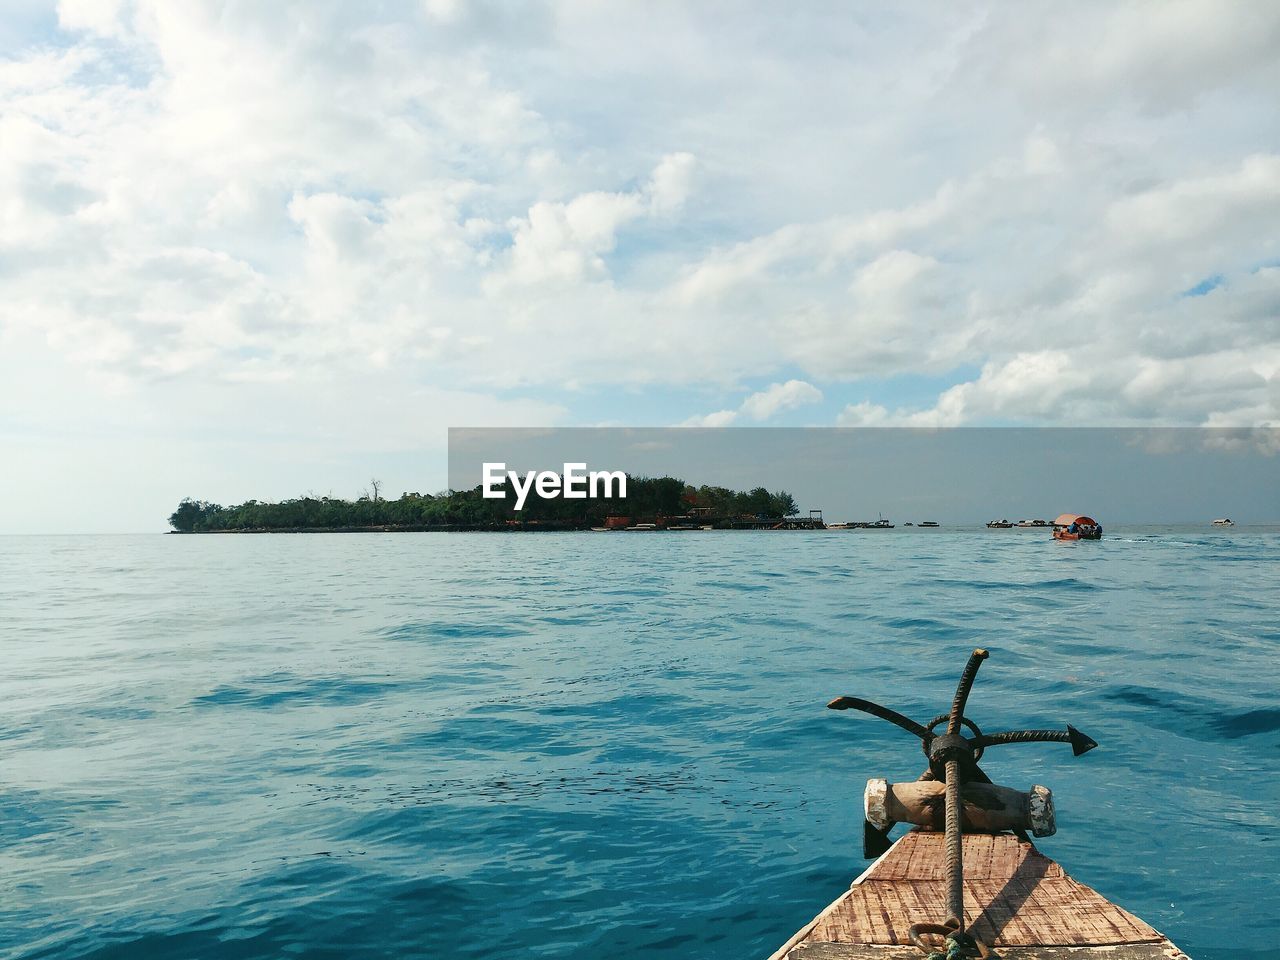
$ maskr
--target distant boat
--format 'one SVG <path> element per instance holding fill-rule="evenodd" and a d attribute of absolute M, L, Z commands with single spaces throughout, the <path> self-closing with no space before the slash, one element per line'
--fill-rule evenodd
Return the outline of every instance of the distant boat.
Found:
<path fill-rule="evenodd" d="M 826 529 L 835 530 L 846 530 L 855 528 L 853 523 L 846 521 L 841 521 L 839 522 L 833 522 L 826 525 Z"/>
<path fill-rule="evenodd" d="M 911 522 L 906 522 L 905 524 L 904 522 L 904 527 L 913 527 L 915 523 Z M 923 526 L 928 525 L 923 523 L 920 525 Z"/>
<path fill-rule="evenodd" d="M 1100 540 L 1102 536 L 1102 527 L 1096 520 L 1084 515 L 1062 514 L 1053 523 L 1053 538 L 1060 540 Z"/>
<path fill-rule="evenodd" d="M 1051 526 L 1048 521 L 1040 519 L 1024 519 L 1017 522 L 1016 526 L 1020 528 L 1041 528 Z"/>
<path fill-rule="evenodd" d="M 936 528 L 940 526 L 939 522 L 933 521 L 923 521 L 919 523 L 919 527 L 924 528 Z"/>
<path fill-rule="evenodd" d="M 985 525 L 989 528 L 993 528 L 1004 529 L 1011 528 L 1015 525 L 1006 519 L 988 521 Z"/>
<path fill-rule="evenodd" d="M 642 532 L 649 531 L 656 531 L 660 529 L 655 523 L 640 523 L 624 528 L 628 532 L 638 531 Z"/>
<path fill-rule="evenodd" d="M 860 524 L 860 526 L 866 529 L 894 529 L 894 524 L 884 518 L 880 513 L 877 521 Z"/>
<path fill-rule="evenodd" d="M 1234 522 L 1228 518 L 1220 518 L 1212 521 L 1212 524 L 1216 526 L 1235 526 Z"/>

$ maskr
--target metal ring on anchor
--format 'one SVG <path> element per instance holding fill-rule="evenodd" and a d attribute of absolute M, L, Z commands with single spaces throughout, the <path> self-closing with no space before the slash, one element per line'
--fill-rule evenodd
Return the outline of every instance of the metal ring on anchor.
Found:
<path fill-rule="evenodd" d="M 972 732 L 974 740 L 980 739 L 982 734 L 978 726 L 967 718 L 962 716 L 960 722 Z M 932 720 L 927 726 L 927 730 L 932 734 L 937 727 L 949 721 L 949 715 L 942 714 Z M 974 748 L 973 762 L 980 760 L 985 750 L 985 745 L 980 744 Z M 928 740 L 923 740 L 924 750 L 928 756 Z"/>
<path fill-rule="evenodd" d="M 955 932 L 955 928 L 949 925 L 933 923 L 914 923 L 908 929 L 908 936 L 912 944 L 924 952 L 929 953 L 942 944 L 925 943 L 924 937 L 941 937 L 944 944 L 946 938 Z"/>

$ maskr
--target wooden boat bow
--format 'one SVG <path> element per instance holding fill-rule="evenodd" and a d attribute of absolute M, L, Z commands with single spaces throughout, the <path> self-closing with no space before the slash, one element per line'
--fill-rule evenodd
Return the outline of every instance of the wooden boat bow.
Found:
<path fill-rule="evenodd" d="M 1079 756 L 1098 744 L 1069 724 L 1065 731 L 1031 730 L 985 735 L 964 713 L 970 690 L 987 651 L 975 649 L 964 668 L 950 712 L 924 726 L 887 707 L 856 697 L 837 697 L 828 707 L 862 711 L 889 722 L 919 738 L 930 763 L 917 784 L 893 785 L 874 779 L 867 784 L 864 855 L 879 858 L 851 887 L 772 955 L 769 960 L 906 960 L 924 957 L 949 959 L 994 957 L 1021 960 L 1188 960 L 1171 942 L 1150 925 L 1067 875 L 1060 866 L 1035 848 L 1027 833 L 1048 837 L 1056 829 L 1050 792 L 1040 785 L 1024 792 L 994 785 L 977 764 L 987 745 L 1034 742 L 1064 742 Z M 891 845 L 887 835 L 897 821 L 915 826 Z M 945 722 L 945 733 L 934 733 Z"/>
<path fill-rule="evenodd" d="M 989 834 L 968 833 L 963 836 L 965 872 L 962 891 L 969 930 L 1004 960 L 1186 960 L 1186 956 L 1149 924 L 1067 875 L 1060 865 L 1011 833 Z M 918 829 L 904 835 L 845 892 L 771 956 L 769 960 L 922 960 L 923 952 L 912 944 L 907 930 L 922 917 L 935 916 L 946 874 L 945 835 Z"/>

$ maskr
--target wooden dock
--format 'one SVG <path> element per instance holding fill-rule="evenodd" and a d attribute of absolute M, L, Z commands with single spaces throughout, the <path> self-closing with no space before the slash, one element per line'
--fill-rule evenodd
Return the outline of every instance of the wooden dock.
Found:
<path fill-rule="evenodd" d="M 1189 960 L 1169 940 L 1145 922 L 1068 876 L 1058 864 L 1012 834 L 964 834 L 963 845 L 965 918 L 968 932 L 992 947 L 1001 960 Z M 944 836 L 941 832 L 913 831 L 903 836 L 843 894 L 771 956 L 768 960 L 922 960 L 924 954 L 908 939 L 907 928 L 917 922 L 941 922 L 946 878 Z"/>

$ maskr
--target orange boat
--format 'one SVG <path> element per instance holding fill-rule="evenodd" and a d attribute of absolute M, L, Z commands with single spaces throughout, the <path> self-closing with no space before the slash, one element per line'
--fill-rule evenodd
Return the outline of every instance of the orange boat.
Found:
<path fill-rule="evenodd" d="M 1102 527 L 1097 521 L 1085 515 L 1067 514 L 1062 514 L 1053 521 L 1053 538 L 1061 540 L 1100 540 L 1102 536 Z"/>

